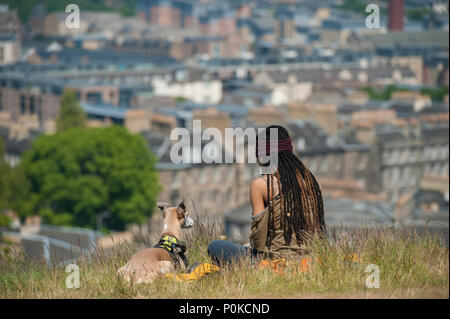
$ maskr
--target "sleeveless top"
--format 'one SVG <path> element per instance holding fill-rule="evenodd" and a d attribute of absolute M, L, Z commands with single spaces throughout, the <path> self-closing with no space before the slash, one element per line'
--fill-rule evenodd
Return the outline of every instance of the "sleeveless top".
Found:
<path fill-rule="evenodd" d="M 291 241 L 289 245 L 285 242 L 283 229 L 281 227 L 281 199 L 280 195 L 276 195 L 269 206 L 256 215 L 252 216 L 251 226 L 250 243 L 253 248 L 265 254 L 269 258 L 287 258 L 291 259 L 300 258 L 309 253 L 309 249 L 304 245 L 299 246 L 297 240 L 295 232 L 292 233 Z M 273 208 L 274 220 L 274 234 L 269 248 L 266 243 L 267 243 L 269 212 L 269 207 Z"/>

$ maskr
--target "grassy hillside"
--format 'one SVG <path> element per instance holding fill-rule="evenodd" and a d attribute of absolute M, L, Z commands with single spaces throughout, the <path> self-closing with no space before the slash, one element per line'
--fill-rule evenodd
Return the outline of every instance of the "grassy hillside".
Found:
<path fill-rule="evenodd" d="M 286 268 L 284 274 L 278 274 L 266 269 L 261 269 L 247 261 L 238 264 L 190 283 L 172 281 L 163 277 L 150 285 L 131 285 L 120 280 L 116 275 L 117 269 L 126 263 L 137 250 L 151 246 L 155 243 L 156 237 L 141 239 L 132 244 L 120 245 L 109 251 L 98 249 L 91 258 L 79 261 L 81 287 L 77 289 L 68 289 L 65 285 L 67 274 L 64 267 L 47 268 L 38 262 L 32 262 L 21 258 L 19 262 L 4 258 L 0 260 L 0 298 L 257 298 L 448 298 L 449 278 L 449 251 L 439 239 L 431 236 L 420 237 L 414 233 L 403 233 L 395 230 L 377 229 L 350 231 L 341 230 L 332 232 L 329 244 L 313 239 L 311 245 L 314 257 L 309 270 L 297 272 L 291 267 Z M 198 224 L 194 228 L 185 232 L 184 237 L 188 245 L 188 257 L 191 262 L 211 262 L 206 252 L 207 244 L 219 234 L 219 228 Z M 368 275 L 365 271 L 368 264 L 376 264 L 380 270 L 380 288 L 368 289 L 365 284 Z"/>

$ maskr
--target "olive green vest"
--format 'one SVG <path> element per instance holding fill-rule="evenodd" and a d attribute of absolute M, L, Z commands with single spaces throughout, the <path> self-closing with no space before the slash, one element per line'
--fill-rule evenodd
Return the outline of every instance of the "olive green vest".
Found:
<path fill-rule="evenodd" d="M 296 236 L 293 231 L 290 245 L 285 242 L 283 229 L 281 229 L 281 200 L 278 194 L 272 201 L 270 206 L 274 214 L 274 228 L 275 226 L 274 236 L 272 239 L 270 247 L 266 246 L 268 232 L 269 208 L 267 207 L 262 211 L 256 215 L 252 216 L 251 226 L 250 243 L 253 248 L 257 250 L 265 253 L 268 258 L 299 258 L 309 253 L 309 249 L 305 246 L 299 246 L 297 243 Z"/>

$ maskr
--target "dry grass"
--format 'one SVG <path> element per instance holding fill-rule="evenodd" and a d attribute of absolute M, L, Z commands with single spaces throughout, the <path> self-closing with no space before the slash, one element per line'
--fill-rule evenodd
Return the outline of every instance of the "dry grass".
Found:
<path fill-rule="evenodd" d="M 246 260 L 194 282 L 189 283 L 172 281 L 161 277 L 152 284 L 146 285 L 133 285 L 122 281 L 116 275 L 117 269 L 126 263 L 137 250 L 154 245 L 156 235 L 149 239 L 142 238 L 132 244 L 122 244 L 109 251 L 97 249 L 90 258 L 81 258 L 77 263 L 80 269 L 80 279 L 81 287 L 77 289 L 65 288 L 67 274 L 64 267 L 46 267 L 40 262 L 21 259 L 13 261 L 6 258 L 0 259 L 0 298 L 449 298 L 449 250 L 437 237 L 383 228 L 370 228 L 350 231 L 343 229 L 332 232 L 328 243 L 312 238 L 310 243 L 314 256 L 311 270 L 298 274 L 288 267 L 284 275 L 276 274 L 268 270 L 261 270 Z M 220 234 L 220 227 L 209 225 L 197 221 L 196 227 L 186 232 L 184 238 L 188 245 L 188 257 L 191 262 L 210 262 L 206 249 L 209 242 Z M 364 285 L 368 275 L 365 271 L 368 264 L 377 264 L 380 269 L 380 289 L 369 289 Z M 357 262 L 345 260 L 347 255 L 355 254 L 359 257 Z"/>

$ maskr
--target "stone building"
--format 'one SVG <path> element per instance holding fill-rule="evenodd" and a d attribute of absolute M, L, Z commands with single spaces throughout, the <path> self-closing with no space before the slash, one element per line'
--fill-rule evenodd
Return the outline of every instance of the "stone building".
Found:
<path fill-rule="evenodd" d="M 331 194 L 337 197 L 360 198 L 369 198 L 374 196 L 369 190 L 370 180 L 372 174 L 377 174 L 373 170 L 371 163 L 371 156 L 372 150 L 370 144 L 364 144 L 355 142 L 351 143 L 336 137 L 331 136 L 324 130 L 312 119 L 307 119 L 303 120 L 290 120 L 287 127 L 293 139 L 294 148 L 299 157 L 317 178 L 324 192 Z"/>
<path fill-rule="evenodd" d="M 449 174 L 449 131 L 448 122 L 439 124 L 421 123 L 412 127 L 406 132 L 398 127 L 386 126 L 377 129 L 377 140 L 374 146 L 375 151 L 374 156 L 374 163 L 377 167 L 378 174 L 374 175 L 370 184 L 370 189 L 375 192 L 383 191 L 387 193 L 390 200 L 395 201 L 404 194 L 414 192 L 419 186 L 424 175 L 428 174 L 444 176 Z"/>
<path fill-rule="evenodd" d="M 21 30 L 22 26 L 16 10 L 9 10 L 9 7 L 6 5 L 0 5 L 0 66 L 13 63 L 17 61 L 20 57 L 21 53 Z"/>
<path fill-rule="evenodd" d="M 145 133 L 144 137 L 148 142 L 150 148 L 158 156 L 158 162 L 156 166 L 159 174 L 159 178 L 162 189 L 160 194 L 158 200 L 168 202 L 173 204 L 184 198 L 190 212 L 200 216 L 205 213 L 212 216 L 217 216 L 229 209 L 233 209 L 249 201 L 249 189 L 251 180 L 259 175 L 259 170 L 256 164 L 239 164 L 215 163 L 207 164 L 202 161 L 199 163 L 188 162 L 184 163 L 174 163 L 170 157 L 172 144 L 167 134 Z M 194 145 L 189 145 L 189 150 L 193 156 L 198 155 L 206 148 L 208 143 L 202 142 L 201 148 L 197 149 Z M 217 151 L 223 155 L 224 149 L 218 147 L 214 152 L 218 155 Z"/>

